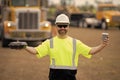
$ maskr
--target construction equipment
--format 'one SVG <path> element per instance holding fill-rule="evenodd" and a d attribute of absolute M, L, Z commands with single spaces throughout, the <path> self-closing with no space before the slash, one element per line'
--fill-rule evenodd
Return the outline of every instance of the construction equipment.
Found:
<path fill-rule="evenodd" d="M 98 6 L 96 14 L 96 18 L 101 21 L 101 28 L 104 29 L 108 29 L 110 27 L 118 27 L 120 30 L 120 12 L 115 4 L 111 3 L 101 3 L 99 4 L 98 5 Z"/>
<path fill-rule="evenodd" d="M 75 0 L 61 0 L 61 6 L 58 7 L 56 12 L 56 16 L 62 13 L 63 13 L 69 16 L 70 20 L 71 20 L 71 24 L 70 25 L 74 22 L 75 25 L 76 23 L 78 27 L 79 26 L 79 22 L 80 20 L 79 19 L 81 18 L 80 9 L 79 11 L 78 7 L 75 6 Z M 76 17 L 77 15 L 77 19 Z M 79 16 L 79 14 L 80 14 L 80 15 Z"/>
<path fill-rule="evenodd" d="M 51 30 L 51 23 L 45 19 L 47 18 L 46 11 L 47 9 L 45 7 L 41 7 L 40 4 L 40 0 L 2 0 L 2 27 L 1 25 L 2 31 L 2 47 L 4 47 L 8 46 L 8 45 L 11 41 L 15 41 L 19 40 L 20 41 L 25 41 L 27 42 L 32 41 L 30 42 L 39 41 L 43 41 L 47 39 L 52 37 Z"/>

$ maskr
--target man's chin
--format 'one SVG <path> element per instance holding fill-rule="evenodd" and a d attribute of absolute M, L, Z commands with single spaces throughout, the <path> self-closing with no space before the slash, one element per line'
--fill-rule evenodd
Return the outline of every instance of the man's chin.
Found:
<path fill-rule="evenodd" d="M 65 30 L 60 30 L 57 32 L 61 35 L 66 35 L 67 31 Z"/>

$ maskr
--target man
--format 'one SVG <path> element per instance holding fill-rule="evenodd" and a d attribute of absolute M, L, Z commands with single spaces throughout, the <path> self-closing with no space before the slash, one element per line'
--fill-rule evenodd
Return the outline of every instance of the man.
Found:
<path fill-rule="evenodd" d="M 49 80 L 76 80 L 76 78 L 75 76 L 77 72 L 78 61 L 79 55 L 82 55 L 88 58 L 91 58 L 91 56 L 97 53 L 103 49 L 108 43 L 108 37 L 101 41 L 103 42 L 98 46 L 94 47 L 89 47 L 83 43 L 79 40 L 73 38 L 67 35 L 68 29 L 69 31 L 69 26 L 70 22 L 68 17 L 64 14 L 59 14 L 61 15 L 58 15 L 55 22 L 58 34 L 54 37 L 45 41 L 41 44 L 39 46 L 35 47 L 26 46 L 25 49 L 26 50 L 30 53 L 36 55 L 41 58 L 42 57 L 48 55 L 50 56 L 50 65 Z"/>

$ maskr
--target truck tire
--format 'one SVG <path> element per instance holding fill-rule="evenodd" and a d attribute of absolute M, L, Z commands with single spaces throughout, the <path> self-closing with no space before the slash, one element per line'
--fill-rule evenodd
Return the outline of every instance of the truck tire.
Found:
<path fill-rule="evenodd" d="M 2 26 L 0 24 L 0 41 L 2 37 Z"/>
<path fill-rule="evenodd" d="M 8 45 L 10 41 L 10 40 L 4 38 L 4 30 L 2 25 L 1 31 L 1 35 L 2 33 L 1 38 L 1 43 L 2 47 L 8 47 Z"/>
<path fill-rule="evenodd" d="M 10 40 L 4 39 L 2 39 L 2 47 L 8 47 L 8 45 L 10 42 Z"/>
<path fill-rule="evenodd" d="M 120 31 L 120 26 L 118 28 Z"/>
<path fill-rule="evenodd" d="M 101 23 L 101 29 L 106 30 L 108 29 L 107 23 L 104 21 Z"/>

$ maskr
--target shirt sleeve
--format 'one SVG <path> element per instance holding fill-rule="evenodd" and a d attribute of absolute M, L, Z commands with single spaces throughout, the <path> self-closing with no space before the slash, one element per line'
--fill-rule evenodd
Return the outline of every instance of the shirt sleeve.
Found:
<path fill-rule="evenodd" d="M 93 56 L 90 54 L 89 53 L 91 49 L 92 48 L 88 46 L 81 42 L 82 41 L 77 40 L 77 53 L 82 55 L 87 58 L 91 58 Z"/>
<path fill-rule="evenodd" d="M 47 55 L 49 55 L 49 40 L 46 40 L 46 41 L 39 45 L 40 46 L 35 47 L 35 48 L 37 51 L 37 55 L 35 55 L 39 58 L 43 57 Z"/>

